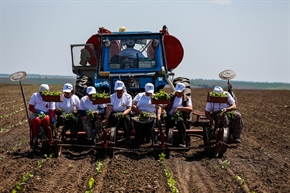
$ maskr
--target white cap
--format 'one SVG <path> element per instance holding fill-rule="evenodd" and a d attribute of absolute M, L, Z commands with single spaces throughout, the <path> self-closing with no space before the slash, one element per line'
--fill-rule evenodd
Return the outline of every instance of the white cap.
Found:
<path fill-rule="evenodd" d="M 49 88 L 48 84 L 41 84 L 39 88 L 39 92 L 42 92 L 46 90 L 49 91 Z"/>
<path fill-rule="evenodd" d="M 213 92 L 215 92 L 222 93 L 223 91 L 223 89 L 219 86 L 215 86 L 213 90 Z"/>
<path fill-rule="evenodd" d="M 114 89 L 117 90 L 123 90 L 124 88 L 124 83 L 121 81 L 119 80 L 115 82 L 115 86 Z"/>
<path fill-rule="evenodd" d="M 65 92 L 70 93 L 73 89 L 73 88 L 72 84 L 68 83 L 64 84 L 63 88 L 63 92 Z"/>
<path fill-rule="evenodd" d="M 88 95 L 95 94 L 96 94 L 96 90 L 95 87 L 91 86 L 90 86 L 88 87 L 87 87 L 86 91 Z"/>
<path fill-rule="evenodd" d="M 185 84 L 183 83 L 177 83 L 175 89 L 176 92 L 183 92 L 185 88 Z"/>
<path fill-rule="evenodd" d="M 145 86 L 145 90 L 148 94 L 149 93 L 153 94 L 154 92 L 154 85 L 151 83 L 147 83 Z"/>

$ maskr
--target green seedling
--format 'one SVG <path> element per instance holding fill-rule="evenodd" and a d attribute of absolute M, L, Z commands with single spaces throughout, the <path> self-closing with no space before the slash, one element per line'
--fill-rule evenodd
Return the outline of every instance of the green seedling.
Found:
<path fill-rule="evenodd" d="M 104 93 L 100 93 L 92 94 L 92 99 L 94 100 L 101 99 L 105 99 L 110 98 L 110 97 L 109 93 L 102 92 Z"/>
<path fill-rule="evenodd" d="M 150 117 L 150 113 L 146 112 L 142 112 L 138 117 L 138 120 L 144 122 L 148 121 L 148 120 Z"/>
<path fill-rule="evenodd" d="M 90 178 L 89 182 L 88 183 L 89 188 L 86 192 L 85 190 L 85 193 L 92 193 L 93 186 L 95 181 L 94 178 Z"/>
<path fill-rule="evenodd" d="M 121 172 L 125 174 L 129 174 L 130 173 L 126 170 L 122 170 Z"/>
<path fill-rule="evenodd" d="M 31 177 L 33 177 L 33 174 L 32 174 L 28 172 L 27 172 L 23 178 L 22 177 L 22 181 L 17 183 L 15 187 L 12 191 L 12 193 L 15 193 L 21 190 L 22 189 L 21 186 L 25 184 L 27 180 Z"/>
<path fill-rule="evenodd" d="M 182 121 L 183 119 L 183 112 L 181 111 L 176 111 L 178 112 L 174 113 L 171 119 L 174 120 L 174 121 L 176 125 L 178 121 Z"/>
<path fill-rule="evenodd" d="M 229 96 L 225 93 L 211 92 L 210 91 L 210 96 L 215 97 L 227 97 Z"/>
<path fill-rule="evenodd" d="M 19 143 L 15 145 L 15 146 L 5 152 L 8 154 L 11 154 L 16 150 L 18 146 L 20 146 L 24 143 L 28 142 L 29 141 L 24 139 Z"/>
<path fill-rule="evenodd" d="M 227 167 L 230 163 L 230 161 L 226 160 L 224 161 L 223 161 L 222 165 L 222 169 L 227 169 Z"/>
<path fill-rule="evenodd" d="M 57 91 L 46 91 L 48 90 L 42 92 L 43 97 L 44 96 L 60 96 L 61 94 L 61 92 Z"/>
<path fill-rule="evenodd" d="M 102 172 L 101 167 L 102 169 L 103 163 L 101 161 L 97 161 L 96 164 L 96 171 L 97 173 L 101 173 Z"/>
<path fill-rule="evenodd" d="M 163 91 L 159 91 L 161 92 L 158 92 L 151 96 L 152 99 L 158 100 L 162 99 L 163 101 L 163 99 L 167 100 L 171 98 L 170 97 L 169 94 Z"/>
<path fill-rule="evenodd" d="M 240 187 L 241 189 L 244 185 L 245 186 L 246 183 L 245 180 L 240 177 L 241 176 L 236 175 L 235 178 L 236 180 L 240 182 Z"/>
<path fill-rule="evenodd" d="M 166 169 L 166 163 L 165 165 L 164 160 L 165 154 L 162 152 L 163 153 L 159 154 L 159 158 L 158 160 L 162 166 L 163 166 L 165 175 L 167 179 L 167 184 L 168 184 L 170 188 L 172 193 L 177 193 L 179 192 L 177 188 L 175 186 L 176 181 L 173 179 L 169 171 L 169 170 Z"/>

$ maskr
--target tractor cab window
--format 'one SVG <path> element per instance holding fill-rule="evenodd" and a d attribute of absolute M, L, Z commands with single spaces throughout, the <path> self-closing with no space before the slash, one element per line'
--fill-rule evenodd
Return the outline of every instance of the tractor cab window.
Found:
<path fill-rule="evenodd" d="M 127 68 L 136 69 L 144 68 L 147 69 L 152 69 L 156 67 L 155 52 L 150 39 L 133 39 L 127 38 L 129 39 L 113 40 L 112 39 L 110 47 L 109 64 L 109 69 L 129 69 Z"/>

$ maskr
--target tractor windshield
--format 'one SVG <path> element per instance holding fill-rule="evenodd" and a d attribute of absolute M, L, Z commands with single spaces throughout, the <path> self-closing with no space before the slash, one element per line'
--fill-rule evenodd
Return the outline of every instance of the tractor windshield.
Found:
<path fill-rule="evenodd" d="M 109 58 L 108 59 L 108 70 L 121 69 L 154 69 L 157 67 L 157 63 L 155 57 L 155 51 L 153 45 L 152 47 L 152 42 L 154 42 L 150 39 L 133 39 L 127 38 L 129 39 L 119 39 L 113 40 L 111 41 Z"/>

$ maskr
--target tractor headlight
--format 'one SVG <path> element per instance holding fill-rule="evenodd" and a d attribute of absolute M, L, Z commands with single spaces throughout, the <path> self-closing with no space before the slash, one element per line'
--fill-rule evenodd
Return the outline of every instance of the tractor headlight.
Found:
<path fill-rule="evenodd" d="M 153 39 L 152 44 L 152 46 L 156 48 L 159 44 L 159 41 L 157 39 Z"/>

